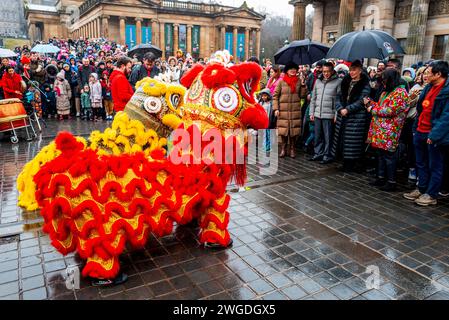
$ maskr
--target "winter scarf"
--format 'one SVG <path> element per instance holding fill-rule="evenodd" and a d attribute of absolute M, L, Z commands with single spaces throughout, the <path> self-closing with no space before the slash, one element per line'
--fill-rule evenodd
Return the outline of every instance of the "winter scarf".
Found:
<path fill-rule="evenodd" d="M 292 77 L 287 74 L 285 74 L 284 78 L 283 76 L 283 81 L 284 81 L 289 85 L 292 94 L 296 93 L 296 89 L 297 83 L 299 79 L 297 76 Z"/>

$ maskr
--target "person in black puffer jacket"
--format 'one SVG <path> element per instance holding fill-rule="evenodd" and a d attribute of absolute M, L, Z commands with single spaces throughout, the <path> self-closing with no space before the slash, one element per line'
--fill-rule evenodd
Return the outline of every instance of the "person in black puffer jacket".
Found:
<path fill-rule="evenodd" d="M 363 98 L 369 96 L 371 90 L 368 76 L 363 71 L 363 65 L 358 59 L 351 64 L 350 73 L 344 77 L 341 87 L 341 98 L 337 106 L 337 119 L 336 123 L 333 143 L 331 151 L 332 156 L 336 158 L 341 155 L 344 162 L 343 170 L 348 171 L 353 170 L 356 163 L 361 157 L 363 153 L 366 139 L 368 115 L 364 106 Z"/>

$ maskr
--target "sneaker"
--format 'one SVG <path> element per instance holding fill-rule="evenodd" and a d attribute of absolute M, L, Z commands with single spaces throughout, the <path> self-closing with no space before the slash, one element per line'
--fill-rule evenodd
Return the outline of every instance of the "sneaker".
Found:
<path fill-rule="evenodd" d="M 80 117 L 80 113 L 76 113 L 76 117 Z"/>
<path fill-rule="evenodd" d="M 391 192 L 396 191 L 397 185 L 396 183 L 389 182 L 388 181 L 385 185 L 379 188 L 382 191 L 387 192 Z"/>
<path fill-rule="evenodd" d="M 449 197 L 449 190 L 447 191 L 443 191 L 439 192 L 439 196 L 444 198 Z"/>
<path fill-rule="evenodd" d="M 124 273 L 120 273 L 116 278 L 112 279 L 92 279 L 92 286 L 97 287 L 103 287 L 115 285 L 119 285 L 124 283 L 128 280 L 128 276 Z"/>
<path fill-rule="evenodd" d="M 369 183 L 369 185 L 377 187 L 381 187 L 383 186 L 387 183 L 385 179 L 383 178 L 378 178 L 374 181 Z"/>
<path fill-rule="evenodd" d="M 412 192 L 403 194 L 403 196 L 404 198 L 409 200 L 414 201 L 421 197 L 422 196 L 421 192 L 417 189 L 413 191 Z"/>
<path fill-rule="evenodd" d="M 308 159 L 308 161 L 321 161 L 323 158 L 323 156 L 316 155 Z"/>
<path fill-rule="evenodd" d="M 408 180 L 412 181 L 416 181 L 417 179 L 416 169 L 412 168 L 409 171 Z"/>
<path fill-rule="evenodd" d="M 320 164 L 327 165 L 325 164 L 329 164 L 333 162 L 333 159 L 331 158 L 324 158 L 321 162 L 320 160 Z"/>
<path fill-rule="evenodd" d="M 416 198 L 415 203 L 421 206 L 437 205 L 437 200 L 433 198 L 429 195 L 427 194 L 423 194 L 425 195 L 421 195 L 417 200 Z"/>

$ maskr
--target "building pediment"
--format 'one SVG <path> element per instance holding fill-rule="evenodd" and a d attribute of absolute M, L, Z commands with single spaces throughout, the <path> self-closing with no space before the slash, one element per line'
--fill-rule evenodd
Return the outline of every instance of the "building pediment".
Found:
<path fill-rule="evenodd" d="M 247 18 L 263 20 L 266 19 L 264 15 L 260 14 L 253 9 L 248 7 L 248 6 L 245 0 L 244 3 L 238 8 L 233 9 L 229 10 L 224 10 L 217 14 L 217 16 L 224 16 L 222 15 L 237 17 Z"/>

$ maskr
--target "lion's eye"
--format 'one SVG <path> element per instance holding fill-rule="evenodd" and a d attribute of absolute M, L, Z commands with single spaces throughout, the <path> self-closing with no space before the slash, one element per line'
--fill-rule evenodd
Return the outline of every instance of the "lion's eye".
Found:
<path fill-rule="evenodd" d="M 218 88 L 214 93 L 213 98 L 215 107 L 220 110 L 226 112 L 230 113 L 232 112 L 239 106 L 240 102 L 239 96 L 237 92 L 233 88 L 229 87 Z"/>
<path fill-rule="evenodd" d="M 149 113 L 156 113 L 160 112 L 161 108 L 162 108 L 162 104 L 160 99 L 155 97 L 148 97 L 144 102 L 144 106 L 145 110 Z"/>

